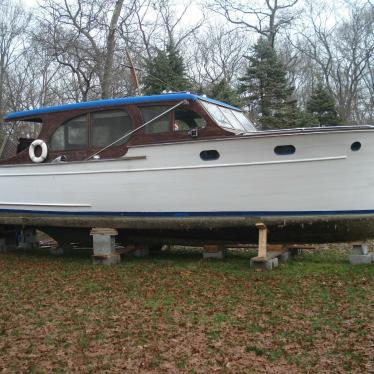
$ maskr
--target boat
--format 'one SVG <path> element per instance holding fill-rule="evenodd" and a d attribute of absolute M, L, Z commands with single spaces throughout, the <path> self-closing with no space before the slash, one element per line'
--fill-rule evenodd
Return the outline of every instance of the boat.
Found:
<path fill-rule="evenodd" d="M 374 237 L 374 126 L 335 126 L 261 131 L 256 128 L 240 109 L 202 95 L 180 92 L 148 96 L 130 97 L 69 104 L 12 113 L 5 116 L 5 123 L 41 124 L 41 131 L 36 139 L 21 139 L 14 154 L 0 160 L 0 225 L 2 229 L 31 227 L 43 231 L 59 242 L 89 242 L 91 228 L 116 228 L 123 244 L 146 242 L 157 244 L 236 243 L 256 243 L 258 238 L 256 224 L 263 223 L 269 230 L 269 243 L 320 243 L 365 240 Z"/>

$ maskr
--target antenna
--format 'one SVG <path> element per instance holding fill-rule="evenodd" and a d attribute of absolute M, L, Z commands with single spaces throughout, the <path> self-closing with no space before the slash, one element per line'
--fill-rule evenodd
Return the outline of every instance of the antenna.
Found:
<path fill-rule="evenodd" d="M 130 65 L 128 66 L 125 65 L 125 66 L 130 68 L 132 80 L 135 88 L 135 93 L 140 95 L 141 93 L 141 91 L 138 78 L 137 75 L 136 70 L 138 70 L 140 69 L 136 69 L 134 65 L 129 52 L 127 48 L 125 48 L 126 55 Z"/>

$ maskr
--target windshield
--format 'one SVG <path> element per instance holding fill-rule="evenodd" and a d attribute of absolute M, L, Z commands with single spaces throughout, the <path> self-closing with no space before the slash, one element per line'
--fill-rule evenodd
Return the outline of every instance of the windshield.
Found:
<path fill-rule="evenodd" d="M 237 133 L 255 132 L 257 130 L 254 126 L 249 120 L 241 111 L 228 108 L 204 101 L 201 101 L 204 107 L 218 124 L 218 125 L 226 130 Z"/>

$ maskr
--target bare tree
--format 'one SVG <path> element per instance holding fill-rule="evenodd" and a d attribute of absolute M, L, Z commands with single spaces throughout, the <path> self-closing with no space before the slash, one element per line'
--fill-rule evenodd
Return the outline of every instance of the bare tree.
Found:
<path fill-rule="evenodd" d="M 93 81 L 97 78 L 100 86 L 100 97 L 106 98 L 111 96 L 114 57 L 116 50 L 116 36 L 121 12 L 124 5 L 124 0 L 116 0 L 114 6 L 110 0 L 99 0 L 90 2 L 85 0 L 80 0 L 70 3 L 66 0 L 62 2 L 55 0 L 50 0 L 42 6 L 43 12 L 40 23 L 43 33 L 36 38 L 45 44 L 55 57 L 57 62 L 71 69 L 78 80 L 83 99 L 87 99 L 93 85 Z"/>
<path fill-rule="evenodd" d="M 104 61 L 104 69 L 102 81 L 102 98 L 106 98 L 110 96 L 110 87 L 112 82 L 113 70 L 113 66 L 115 47 L 115 40 L 118 22 L 123 5 L 124 0 L 117 0 L 115 4 L 113 12 L 111 18 L 106 40 L 106 49 Z"/>
<path fill-rule="evenodd" d="M 310 16 L 311 30 L 299 32 L 301 36 L 294 45 L 306 58 L 314 62 L 318 74 L 313 78 L 322 80 L 335 98 L 337 103 L 337 109 L 341 118 L 345 121 L 352 122 L 359 122 L 358 113 L 362 109 L 358 108 L 360 100 L 366 97 L 362 93 L 365 78 L 370 72 L 374 50 L 374 38 L 373 34 L 374 16 L 374 10 L 365 5 L 360 7 L 354 5 L 351 9 L 350 18 L 332 26 L 321 22 L 322 17 Z"/>
<path fill-rule="evenodd" d="M 244 2 L 240 0 L 216 0 L 208 6 L 216 12 L 224 16 L 228 21 L 237 26 L 245 29 L 254 31 L 259 34 L 267 38 L 271 46 L 274 48 L 276 36 L 282 28 L 289 26 L 298 14 L 292 9 L 297 4 L 298 0 L 267 0 L 258 2 Z"/>
<path fill-rule="evenodd" d="M 226 29 L 221 25 L 210 26 L 195 37 L 193 53 L 193 74 L 197 85 L 202 87 L 211 85 L 223 79 L 230 84 L 235 84 L 237 77 L 243 73 L 246 65 L 246 60 L 244 57 L 249 51 L 249 44 L 243 43 L 244 35 L 238 30 L 230 30 Z"/>
<path fill-rule="evenodd" d="M 176 48 L 179 49 L 181 44 L 186 41 L 189 37 L 193 36 L 196 32 L 203 24 L 205 18 L 203 13 L 201 19 L 197 18 L 195 23 L 186 25 L 185 20 L 188 11 L 192 3 L 183 4 L 181 9 L 176 10 L 176 4 L 169 0 L 160 0 L 155 7 L 155 10 L 159 13 L 162 20 L 161 26 L 164 30 L 163 36 L 163 43 L 166 44 L 173 40 Z"/>
<path fill-rule="evenodd" d="M 4 95 L 5 89 L 5 82 L 6 76 L 10 68 L 21 56 L 23 48 L 23 40 L 22 38 L 27 28 L 29 17 L 19 4 L 14 3 L 10 0 L 0 0 L 0 119 L 3 114 L 5 109 Z"/>

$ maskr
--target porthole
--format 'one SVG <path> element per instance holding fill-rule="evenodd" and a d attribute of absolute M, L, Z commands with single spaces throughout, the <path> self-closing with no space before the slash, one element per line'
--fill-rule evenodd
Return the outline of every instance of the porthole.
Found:
<path fill-rule="evenodd" d="M 274 152 L 278 155 L 287 155 L 294 154 L 296 150 L 295 146 L 291 145 L 279 145 L 274 148 Z"/>
<path fill-rule="evenodd" d="M 200 158 L 205 161 L 216 160 L 221 156 L 217 150 L 205 150 L 200 152 Z"/>
<path fill-rule="evenodd" d="M 351 149 L 353 151 L 357 151 L 361 149 L 361 143 L 357 141 L 353 143 L 352 142 Z"/>

